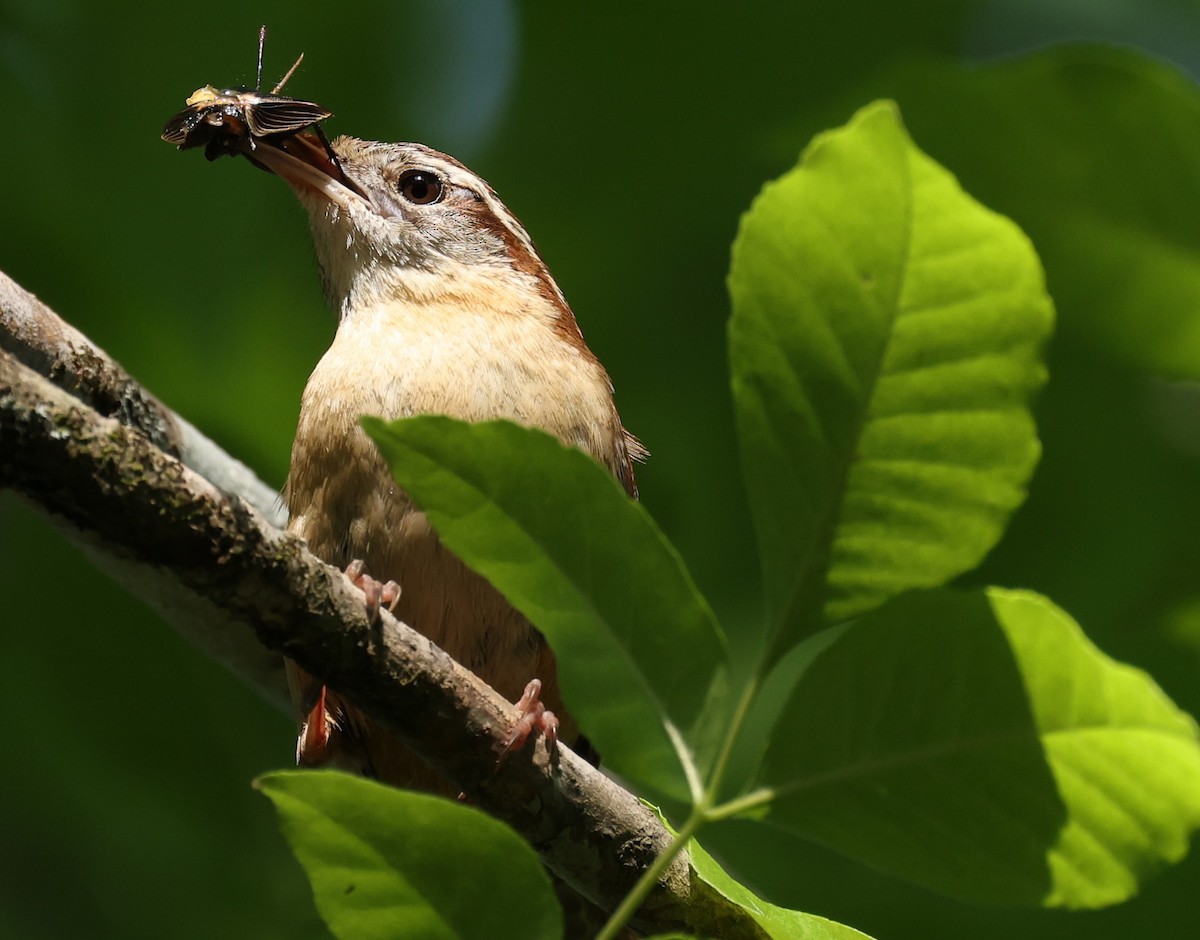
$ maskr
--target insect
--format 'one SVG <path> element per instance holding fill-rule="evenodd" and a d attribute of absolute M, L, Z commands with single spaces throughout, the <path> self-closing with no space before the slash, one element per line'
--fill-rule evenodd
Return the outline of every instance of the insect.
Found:
<path fill-rule="evenodd" d="M 234 155 L 248 148 L 254 150 L 259 139 L 287 137 L 312 126 L 328 153 L 332 153 L 323 134 L 316 125 L 332 116 L 332 112 L 316 103 L 284 96 L 279 94 L 303 59 L 303 53 L 269 94 L 261 92 L 263 46 L 266 33 L 266 26 L 260 29 L 256 89 L 206 86 L 195 91 L 186 101 L 186 107 L 168 120 L 162 132 L 162 139 L 183 149 L 204 146 L 207 159 L 212 160 L 224 154 Z"/>

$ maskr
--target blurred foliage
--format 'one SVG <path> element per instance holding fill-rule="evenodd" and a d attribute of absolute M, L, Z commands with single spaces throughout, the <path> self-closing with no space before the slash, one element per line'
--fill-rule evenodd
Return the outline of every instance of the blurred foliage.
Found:
<path fill-rule="evenodd" d="M 489 179 L 534 235 L 617 389 L 624 419 L 654 454 L 639 476 L 644 500 L 733 634 L 753 620 L 760 585 L 734 443 L 725 351 L 726 271 L 737 220 L 763 182 L 788 168 L 811 135 L 881 93 L 896 98 L 921 147 L 957 174 L 972 195 L 1022 224 L 1038 244 L 1064 325 L 1050 352 L 1050 381 L 1036 408 L 1045 451 L 1029 499 L 975 581 L 1039 589 L 1064 606 L 1108 654 L 1150 670 L 1179 705 L 1200 713 L 1196 632 L 1178 626 L 1197 601 L 1199 407 L 1193 388 L 1150 375 L 1125 334 L 1087 330 L 1092 306 L 1114 301 L 1126 244 L 1067 211 L 1058 229 L 1055 179 L 1086 181 L 1063 207 L 1091 201 L 1101 221 L 1135 222 L 1171 250 L 1170 280 L 1151 269 L 1152 302 L 1190 320 L 1200 215 L 1196 154 L 1182 144 L 1196 131 L 1196 87 L 1164 66 L 1119 58 L 1101 88 L 1080 72 L 979 70 L 980 57 L 1023 53 L 1054 40 L 1104 39 L 1137 44 L 1187 73 L 1200 67 L 1200 9 L 1185 0 L 1036 3 L 1026 0 L 752 3 L 711 11 L 686 2 L 575 4 L 480 2 L 268 3 L 146 7 L 6 0 L 0 6 L 0 77 L 7 131 L 0 266 L 125 364 L 147 386 L 277 486 L 284 477 L 300 388 L 334 329 L 320 298 L 302 213 L 282 184 L 230 159 L 210 166 L 157 140 L 162 123 L 197 85 L 252 83 L 257 26 L 268 22 L 267 76 L 281 75 L 301 49 L 308 55 L 288 89 L 334 110 L 329 129 L 377 139 L 416 139 L 453 152 Z M 11 497 L 0 498 L 0 701 L 7 719 L 0 788 L 7 828 L 0 863 L 0 935 L 19 937 L 326 937 L 301 874 L 249 779 L 291 758 L 292 724 L 193 651 L 89 566 Z M 1122 907 L 1086 914 L 983 910 L 915 890 L 812 847 L 804 868 L 775 866 L 768 845 L 745 877 L 763 895 L 888 938 L 1168 936 L 1193 919 L 1200 864 L 1193 855 Z M 1144 80 L 1175 96 L 1139 125 L 1116 102 Z M 994 86 L 1015 73 L 1032 114 L 996 105 Z M 1069 110 L 1054 112 L 1049 97 L 1080 89 Z M 1169 376 L 1197 375 L 1174 362 Z"/>

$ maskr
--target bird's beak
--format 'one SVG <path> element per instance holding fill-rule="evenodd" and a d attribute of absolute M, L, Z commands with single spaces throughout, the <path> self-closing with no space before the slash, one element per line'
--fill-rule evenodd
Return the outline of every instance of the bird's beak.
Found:
<path fill-rule="evenodd" d="M 299 194 L 314 193 L 322 196 L 330 202 L 348 210 L 355 204 L 369 207 L 370 203 L 363 192 L 345 173 L 333 149 L 322 133 L 310 128 L 291 135 L 275 140 L 244 141 L 241 151 L 252 163 L 281 177 Z"/>

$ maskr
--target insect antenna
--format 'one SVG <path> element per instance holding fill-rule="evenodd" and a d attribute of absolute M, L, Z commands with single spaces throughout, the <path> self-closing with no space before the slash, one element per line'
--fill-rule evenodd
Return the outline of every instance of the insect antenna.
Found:
<path fill-rule="evenodd" d="M 260 28 L 259 34 L 257 62 L 256 81 L 255 90 L 260 92 L 262 86 L 263 60 L 265 41 L 267 31 L 267 27 L 264 23 Z"/>
<path fill-rule="evenodd" d="M 260 27 L 259 36 L 255 92 L 261 92 L 262 86 L 263 64 L 265 40 L 268 28 L 265 24 Z M 305 53 L 301 53 L 293 64 L 272 90 L 270 94 L 278 94 L 290 79 L 303 60 Z"/>
<path fill-rule="evenodd" d="M 305 54 L 301 52 L 297 59 L 282 78 L 272 90 L 272 94 L 278 94 L 290 79 L 303 60 Z"/>

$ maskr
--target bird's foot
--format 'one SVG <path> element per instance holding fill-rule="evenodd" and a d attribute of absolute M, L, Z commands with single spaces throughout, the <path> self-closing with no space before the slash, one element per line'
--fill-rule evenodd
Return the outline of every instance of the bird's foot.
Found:
<path fill-rule="evenodd" d="M 355 559 L 346 567 L 345 573 L 352 583 L 364 593 L 369 623 L 374 624 L 379 620 L 381 607 L 386 606 L 389 612 L 393 612 L 400 597 L 401 588 L 393 579 L 382 583 L 366 573 L 365 564 L 361 559 Z"/>
<path fill-rule="evenodd" d="M 500 756 L 501 761 L 512 751 L 521 749 L 532 734 L 539 731 L 544 738 L 547 750 L 551 755 L 555 752 L 559 722 L 552 711 L 548 710 L 540 699 L 542 684 L 540 680 L 535 678 L 528 683 L 521 697 L 515 704 L 519 717 L 510 732 Z"/>

